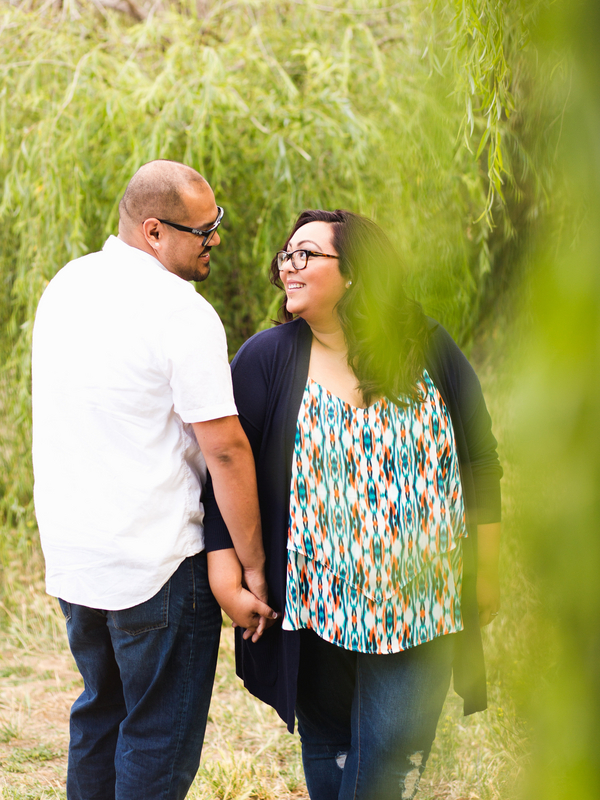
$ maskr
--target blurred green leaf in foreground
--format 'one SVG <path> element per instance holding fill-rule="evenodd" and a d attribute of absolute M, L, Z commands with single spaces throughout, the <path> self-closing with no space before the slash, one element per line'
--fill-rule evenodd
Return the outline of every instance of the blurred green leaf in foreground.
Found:
<path fill-rule="evenodd" d="M 532 287 L 532 335 L 523 341 L 517 385 L 517 414 L 523 446 L 524 483 L 522 501 L 528 512 L 523 534 L 541 598 L 538 622 L 540 647 L 549 639 L 556 641 L 556 661 L 543 673 L 527 675 L 534 699 L 529 710 L 534 726 L 534 768 L 524 796 L 532 800 L 596 800 L 600 795 L 600 278 L 600 16 L 597 0 L 552 3 L 541 19 L 537 35 L 542 51 L 559 53 L 568 80 L 558 79 L 558 74 L 547 75 L 563 102 L 564 111 L 555 122 L 562 129 L 557 151 L 559 170 L 552 212 L 538 249 Z M 556 229 L 563 230 L 558 244 L 555 237 Z"/>

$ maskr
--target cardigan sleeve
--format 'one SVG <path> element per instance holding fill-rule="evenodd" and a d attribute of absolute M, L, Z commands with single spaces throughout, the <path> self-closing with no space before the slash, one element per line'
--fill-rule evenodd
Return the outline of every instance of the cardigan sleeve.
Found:
<path fill-rule="evenodd" d="M 269 365 L 270 337 L 264 336 L 264 332 L 249 339 L 238 352 L 231 365 L 233 382 L 234 394 L 239 400 L 236 404 L 241 425 L 250 443 L 256 463 L 262 440 L 262 434 L 268 401 L 269 385 Z M 203 498 L 204 510 L 204 526 L 205 548 L 207 552 L 224 549 L 233 548 L 233 544 L 215 498 L 212 479 L 209 473 Z"/>
<path fill-rule="evenodd" d="M 454 424 L 457 417 L 460 421 L 466 444 L 469 465 L 472 473 L 476 499 L 478 525 L 499 522 L 501 518 L 501 503 L 500 482 L 503 472 L 497 453 L 497 441 L 492 431 L 492 422 L 485 401 L 479 380 L 473 368 L 458 346 L 442 326 L 438 326 L 434 333 L 435 345 L 450 393 L 450 402 L 455 404 L 455 408 L 450 410 Z"/>
<path fill-rule="evenodd" d="M 480 389 L 480 393 L 471 415 L 465 422 L 465 432 L 469 448 L 469 453 L 477 500 L 477 524 L 484 524 L 501 521 L 501 503 L 500 480 L 504 471 L 500 465 L 497 453 L 497 442 L 492 432 L 491 421 L 483 396 Z"/>
<path fill-rule="evenodd" d="M 214 491 L 210 474 L 209 473 L 203 494 L 204 516 L 204 534 L 205 548 L 206 552 L 233 548 L 234 546 L 226 525 L 223 519 L 214 495 Z"/>

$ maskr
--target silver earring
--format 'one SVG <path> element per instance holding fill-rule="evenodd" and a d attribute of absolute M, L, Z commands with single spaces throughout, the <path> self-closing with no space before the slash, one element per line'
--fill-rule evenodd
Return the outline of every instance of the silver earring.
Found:
<path fill-rule="evenodd" d="M 345 287 L 347 289 L 349 289 L 352 284 L 352 280 L 350 280 L 346 282 Z"/>

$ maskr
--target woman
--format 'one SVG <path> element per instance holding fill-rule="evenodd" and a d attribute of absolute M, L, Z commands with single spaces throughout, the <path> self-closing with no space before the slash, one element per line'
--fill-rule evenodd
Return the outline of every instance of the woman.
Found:
<path fill-rule="evenodd" d="M 240 350 L 232 365 L 236 403 L 255 456 L 271 605 L 284 619 L 254 643 L 237 636 L 237 669 L 249 691 L 275 708 L 292 731 L 297 714 L 307 785 L 312 800 L 413 798 L 430 750 L 453 668 L 455 689 L 465 698 L 465 714 L 486 708 L 485 677 L 479 628 L 499 612 L 498 557 L 501 473 L 490 421 L 475 373 L 446 331 L 405 296 L 399 284 L 399 261 L 384 233 L 371 221 L 346 211 L 304 211 L 272 266 L 272 281 L 286 292 L 281 313 L 286 323 L 252 337 Z M 212 591 L 225 608 L 235 606 L 231 598 L 242 591 L 239 566 L 216 505 L 209 502 L 205 521 Z"/>

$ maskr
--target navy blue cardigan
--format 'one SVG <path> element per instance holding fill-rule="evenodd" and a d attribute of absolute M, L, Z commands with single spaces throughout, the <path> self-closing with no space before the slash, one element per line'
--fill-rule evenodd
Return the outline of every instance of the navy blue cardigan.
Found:
<path fill-rule="evenodd" d="M 256 334 L 244 344 L 232 362 L 234 392 L 241 422 L 251 445 L 255 457 L 270 606 L 283 613 L 285 602 L 289 500 L 293 452 L 298 413 L 307 379 L 312 337 L 309 327 L 301 318 Z M 458 634 L 454 666 L 454 688 L 464 699 L 464 713 L 469 714 L 486 708 L 486 683 L 476 595 L 477 525 L 500 521 L 500 467 L 490 420 L 478 380 L 470 364 L 444 328 L 431 319 L 426 367 L 441 394 L 451 415 L 458 452 L 469 536 L 463 542 L 464 570 L 462 604 L 464 630 Z M 279 622 L 265 632 L 257 643 L 242 640 L 240 630 L 236 629 L 236 670 L 249 692 L 274 707 L 293 732 L 300 644 L 298 631 L 284 631 Z M 205 536 L 207 551 L 233 547 L 214 497 L 209 481 L 205 498 Z"/>

